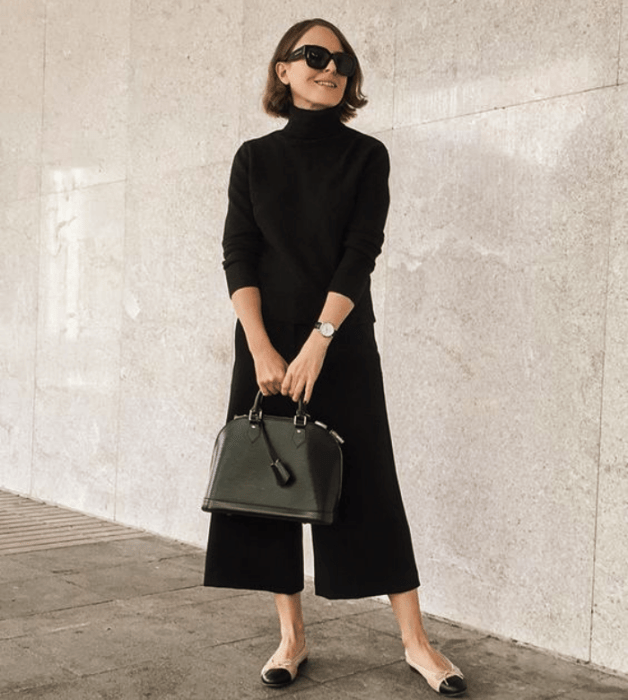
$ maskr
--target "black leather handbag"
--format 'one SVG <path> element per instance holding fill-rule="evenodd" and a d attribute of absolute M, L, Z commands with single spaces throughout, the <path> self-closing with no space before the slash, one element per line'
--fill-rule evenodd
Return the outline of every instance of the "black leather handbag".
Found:
<path fill-rule="evenodd" d="M 309 416 L 303 403 L 299 401 L 294 418 L 264 415 L 261 408 L 263 396 L 259 391 L 249 415 L 237 416 L 226 424 L 217 436 L 211 462 L 209 483 L 202 507 L 204 511 L 277 518 L 316 524 L 332 524 L 336 514 L 342 486 L 342 438 L 334 431 Z"/>

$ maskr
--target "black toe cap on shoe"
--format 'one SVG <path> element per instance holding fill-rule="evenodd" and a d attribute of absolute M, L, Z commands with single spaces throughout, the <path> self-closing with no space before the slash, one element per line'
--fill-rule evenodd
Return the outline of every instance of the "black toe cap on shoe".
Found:
<path fill-rule="evenodd" d="M 463 694 L 467 688 L 466 681 L 459 676 L 450 676 L 442 682 L 439 688 L 439 693 L 451 697 Z"/>
<path fill-rule="evenodd" d="M 281 668 L 271 668 L 262 675 L 262 680 L 264 684 L 277 686 L 286 685 L 292 682 L 292 678 L 290 673 L 287 669 Z"/>

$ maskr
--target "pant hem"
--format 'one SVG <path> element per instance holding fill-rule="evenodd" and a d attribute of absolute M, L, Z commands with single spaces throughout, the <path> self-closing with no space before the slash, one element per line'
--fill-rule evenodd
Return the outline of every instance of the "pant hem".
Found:
<path fill-rule="evenodd" d="M 315 595 L 331 600 L 349 600 L 367 598 L 393 594 L 402 593 L 416 589 L 420 587 L 420 581 L 416 580 L 407 584 L 403 584 L 399 586 L 382 586 L 361 591 L 327 592 L 320 589 L 315 586 Z"/>
<path fill-rule="evenodd" d="M 262 591 L 280 594 L 292 595 L 303 591 L 304 587 L 303 585 L 299 588 L 290 587 L 288 588 L 284 588 L 273 586 L 268 586 L 256 584 L 247 584 L 212 582 L 204 581 L 203 587 L 222 588 L 237 590 Z"/>

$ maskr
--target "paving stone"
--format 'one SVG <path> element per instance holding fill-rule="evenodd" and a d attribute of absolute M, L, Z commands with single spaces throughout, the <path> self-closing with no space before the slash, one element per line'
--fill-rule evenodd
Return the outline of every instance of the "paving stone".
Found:
<path fill-rule="evenodd" d="M 265 600 L 255 595 L 243 595 L 219 599 L 209 599 L 204 602 L 164 610 L 154 609 L 144 615 L 145 619 L 151 619 L 158 623 L 167 623 L 175 625 L 186 637 L 187 643 L 208 646 L 214 646 L 247 639 L 278 634 L 279 627 L 272 597 Z"/>
<path fill-rule="evenodd" d="M 356 696 L 357 695 L 347 693 L 341 689 L 331 684 L 326 684 L 313 688 L 308 688 L 294 695 L 294 700 L 355 700 L 359 697 L 368 698 L 368 700 L 379 700 L 385 696 L 372 696 L 368 690 L 368 695 Z M 386 695 L 386 700 L 390 700 L 396 696 Z"/>
<path fill-rule="evenodd" d="M 448 650 L 455 662 L 463 671 L 469 682 L 481 698 L 517 698 L 519 694 L 526 694 L 533 690 L 539 699 L 553 698 L 558 695 L 568 693 L 590 679 L 597 684 L 607 676 L 585 665 L 563 659 L 532 649 L 487 636 L 473 644 L 466 645 L 462 644 Z"/>
<path fill-rule="evenodd" d="M 198 586 L 199 582 L 199 576 L 189 568 L 179 564 L 176 559 L 159 559 L 161 560 L 136 563 L 128 563 L 121 566 L 102 568 L 71 574 L 64 574 L 63 578 L 68 582 L 99 595 L 102 599 L 121 599 L 140 596 L 152 593 Z"/>
<path fill-rule="evenodd" d="M 236 589 L 214 588 L 200 586 L 191 587 L 144 595 L 140 597 L 123 599 L 117 602 L 121 607 L 128 607 L 144 614 L 148 614 L 192 604 L 203 604 L 212 601 L 251 595 L 249 591 Z"/>
<path fill-rule="evenodd" d="M 625 700 L 628 696 L 628 690 L 625 686 L 613 688 L 604 684 L 600 685 L 596 683 L 589 688 L 581 688 L 549 698 L 549 700 Z"/>
<path fill-rule="evenodd" d="M 189 545 L 152 536 L 143 536 L 132 539 L 85 544 L 10 556 L 12 560 L 38 570 L 54 573 L 73 573 L 101 568 L 109 568 L 128 563 L 148 562 L 191 554 L 199 554 L 199 549 Z"/>
<path fill-rule="evenodd" d="M 47 684 L 42 686 L 14 689 L 6 693 L 0 692 L 0 700 L 7 700 L 111 700 L 111 696 L 104 695 L 96 689 L 90 687 L 90 679 L 79 678 L 72 683 L 61 683 Z"/>
<path fill-rule="evenodd" d="M 442 649 L 444 645 L 449 645 L 463 643 L 473 643 L 488 636 L 485 632 L 468 629 L 440 619 L 424 615 L 423 619 L 426 632 L 432 643 L 437 649 Z M 387 605 L 377 610 L 355 615 L 350 619 L 354 623 L 398 638 L 400 634 L 397 622 L 391 607 Z"/>
<path fill-rule="evenodd" d="M 34 651 L 24 649 L 13 641 L 0 641 L 0 693 L 4 694 L 15 691 L 20 688 L 26 686 L 32 687 L 40 685 L 48 684 L 54 681 L 60 682 L 75 678 L 73 674 L 60 665 L 45 658 Z"/>
<path fill-rule="evenodd" d="M 394 663 L 385 665 L 331 681 L 325 685 L 337 692 L 342 693 L 340 697 L 363 698 L 367 697 L 371 700 L 391 700 L 399 698 L 412 698 L 412 700 L 429 700 L 437 697 L 435 693 L 417 673 L 412 671 L 405 661 L 398 661 Z M 522 695 L 522 700 L 532 700 L 532 695 L 528 698 Z M 483 695 L 471 696 L 485 700 Z"/>
<path fill-rule="evenodd" d="M 259 668 L 232 646 L 227 645 L 208 649 L 195 651 L 187 654 L 159 657 L 145 663 L 91 676 L 72 683 L 57 684 L 19 695 L 19 698 L 46 700 L 63 698 L 63 700 L 122 699 L 149 698 L 153 700 L 265 700 L 269 698 L 278 700 L 277 689 L 264 687 L 259 678 Z M 282 697 L 291 697 L 301 689 L 317 686 L 307 678 L 299 678 L 293 685 L 280 691 Z M 79 695 L 82 688 L 86 696 Z"/>
<path fill-rule="evenodd" d="M 10 555 L 2 556 L 0 571 L 0 584 L 5 584 L 10 582 L 28 579 L 40 574 L 41 572 L 33 568 L 12 559 Z"/>
<path fill-rule="evenodd" d="M 58 610 L 36 614 L 22 615 L 0 621 L 0 639 L 14 639 L 22 637 L 39 637 L 64 630 L 84 627 L 93 622 L 105 621 L 115 619 L 120 615 L 119 603 L 110 601 L 109 602 L 65 608 Z"/>
<path fill-rule="evenodd" d="M 0 620 L 70 607 L 77 607 L 103 601 L 103 597 L 94 592 L 86 590 L 52 575 L 41 575 L 43 576 L 8 582 L 0 586 Z"/>
<path fill-rule="evenodd" d="M 21 637 L 14 640 L 15 644 L 28 651 L 35 651 L 52 663 L 62 665 L 74 673 L 82 676 L 121 668 L 130 664 L 148 661 L 156 655 L 165 655 L 175 649 L 181 635 L 176 626 L 130 616 L 117 619 L 105 619 L 58 630 L 44 635 Z"/>

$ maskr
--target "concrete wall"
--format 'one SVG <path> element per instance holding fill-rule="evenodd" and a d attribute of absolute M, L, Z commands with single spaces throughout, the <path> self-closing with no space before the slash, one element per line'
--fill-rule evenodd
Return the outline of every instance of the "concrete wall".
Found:
<path fill-rule="evenodd" d="M 294 21 L 318 13 L 345 29 L 363 61 L 371 103 L 354 125 L 383 139 L 392 153 L 392 204 L 386 249 L 374 277 L 378 323 L 398 465 L 422 577 L 424 606 L 429 612 L 628 673 L 628 440 L 628 242 L 628 145 L 628 0 L 435 0 L 417 2 L 353 0 L 278 2 L 270 0 L 0 0 L 0 486 L 197 544 L 204 543 L 208 519 L 199 509 L 213 437 L 224 420 L 230 370 L 233 317 L 222 275 L 220 242 L 230 161 L 240 141 L 282 125 L 262 115 L 258 104 L 267 62 L 280 35 Z"/>

